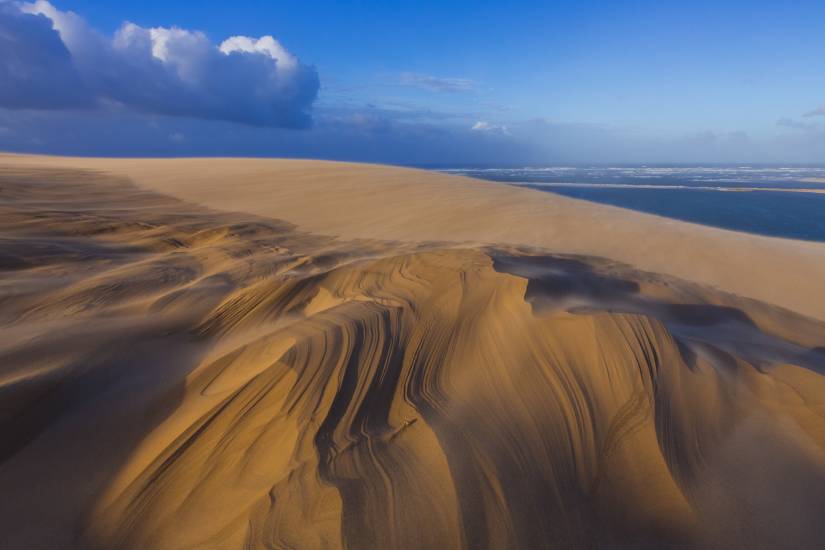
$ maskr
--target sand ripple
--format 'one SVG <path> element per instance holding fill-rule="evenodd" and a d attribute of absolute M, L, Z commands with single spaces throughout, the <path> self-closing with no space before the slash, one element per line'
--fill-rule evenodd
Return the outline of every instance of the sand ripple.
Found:
<path fill-rule="evenodd" d="M 206 210 L 95 172 L 0 168 L 0 397 L 0 489 L 19 498 L 0 503 L 0 527 L 7 547 L 228 548 L 639 548 L 814 548 L 825 536 L 820 516 L 825 500 L 825 324 L 773 306 L 596 258 L 511 246 L 469 247 L 342 240 L 306 234 L 283 222 Z"/>

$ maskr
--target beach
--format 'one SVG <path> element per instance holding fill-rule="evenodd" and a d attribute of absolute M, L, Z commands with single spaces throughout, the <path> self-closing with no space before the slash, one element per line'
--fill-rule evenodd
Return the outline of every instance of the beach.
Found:
<path fill-rule="evenodd" d="M 390 166 L 303 160 L 241 159 L 110 159 L 1 154 L 0 164 L 0 392 L 3 396 L 0 489 L 16 498 L 0 501 L 0 546 L 12 548 L 585 548 L 815 548 L 825 536 L 819 516 L 825 496 L 825 243 L 775 238 L 708 227 L 524 188 L 458 176 Z"/>

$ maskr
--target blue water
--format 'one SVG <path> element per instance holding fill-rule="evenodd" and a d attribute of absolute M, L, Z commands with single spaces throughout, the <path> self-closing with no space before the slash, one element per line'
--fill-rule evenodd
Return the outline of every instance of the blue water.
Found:
<path fill-rule="evenodd" d="M 771 236 L 820 241 L 825 241 L 825 194 L 791 192 L 780 189 L 825 189 L 825 182 L 805 181 L 812 179 L 825 179 L 825 166 L 792 167 L 744 166 L 623 166 L 617 167 L 446 168 L 444 171 L 523 186 L 599 203 L 603 203 L 701 224 Z"/>

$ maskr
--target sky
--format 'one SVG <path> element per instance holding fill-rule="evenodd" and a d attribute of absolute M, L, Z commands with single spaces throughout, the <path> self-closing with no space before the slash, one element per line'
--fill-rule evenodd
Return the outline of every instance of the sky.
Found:
<path fill-rule="evenodd" d="M 419 1 L 164 1 L 118 2 L 98 0 L 0 1 L 0 150 L 100 156 L 239 156 L 304 157 L 420 165 L 612 163 L 825 163 L 825 1 L 561 1 L 557 2 Z"/>

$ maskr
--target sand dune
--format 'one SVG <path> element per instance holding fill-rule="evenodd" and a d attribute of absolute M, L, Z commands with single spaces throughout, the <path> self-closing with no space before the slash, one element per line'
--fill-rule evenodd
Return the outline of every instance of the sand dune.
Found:
<path fill-rule="evenodd" d="M 825 539 L 825 376 L 825 246 L 715 230 L 512 187 L 404 169 L 303 161 L 213 160 L 109 160 L 0 156 L 0 490 L 12 497 L 0 500 L 0 548 L 818 548 Z"/>
<path fill-rule="evenodd" d="M 556 252 L 606 257 L 645 270 L 666 274 L 779 305 L 825 320 L 825 302 L 818 283 L 825 278 L 825 244 L 775 239 L 707 227 L 554 195 L 549 193 L 456 176 L 384 166 L 297 160 L 239 159 L 159 159 L 155 160 L 56 158 L 20 155 L 0 156 L 4 163 L 19 166 L 53 165 L 118 174 L 147 189 L 212 208 L 249 213 L 287 221 L 306 231 L 348 239 L 374 239 L 412 242 L 433 241 L 470 246 L 497 244 L 542 247 Z"/>

